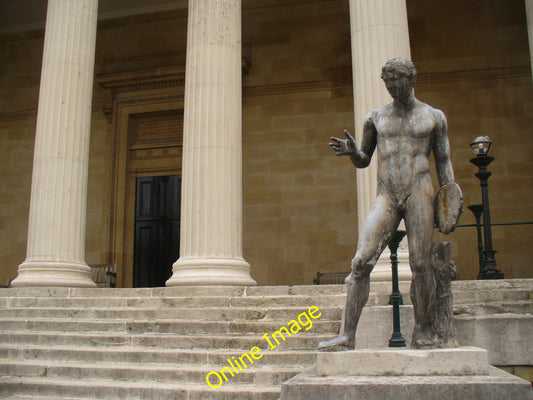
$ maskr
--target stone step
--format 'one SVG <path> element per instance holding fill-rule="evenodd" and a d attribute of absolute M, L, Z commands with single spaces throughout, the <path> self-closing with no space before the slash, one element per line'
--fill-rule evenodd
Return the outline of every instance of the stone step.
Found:
<path fill-rule="evenodd" d="M 231 367 L 227 362 L 220 365 L 173 365 L 175 366 L 152 364 L 148 365 L 117 363 L 84 363 L 78 362 L 64 363 L 36 361 L 22 361 L 0 360 L 0 376 L 21 377 L 41 377 L 80 380 L 101 380 L 147 382 L 155 382 L 205 384 L 207 375 L 213 371 L 218 372 L 225 367 L 229 367 L 231 372 L 225 372 L 226 376 L 231 379 L 232 384 L 239 383 L 259 385 L 279 385 L 304 370 L 311 365 L 275 366 L 265 365 L 259 360 L 254 360 L 252 364 L 247 357 L 244 358 L 245 366 L 239 361 L 241 368 L 235 365 L 238 373 L 231 371 Z M 238 355 L 231 361 L 238 360 Z"/>
<path fill-rule="evenodd" d="M 533 291 L 533 280 L 529 279 L 505 279 L 501 280 L 460 280 L 452 282 L 452 289 L 454 292 L 459 291 L 480 292 L 479 291 L 508 290 L 512 290 L 516 289 Z"/>
<path fill-rule="evenodd" d="M 316 285 L 314 286 L 235 288 L 226 289 L 217 286 L 211 292 L 204 287 L 187 287 L 176 290 L 172 288 L 132 289 L 76 289 L 58 288 L 38 289 L 32 288 L 0 289 L 0 308 L 30 307 L 35 308 L 93 308 L 100 309 L 125 307 L 150 309 L 165 308 L 196 308 L 217 307 L 221 308 L 238 307 L 261 307 L 271 309 L 291 307 L 308 307 L 312 305 L 323 307 L 336 305 L 345 306 L 345 285 Z M 454 303 L 459 304 L 467 303 L 533 300 L 533 286 L 529 280 L 504 280 L 500 284 L 484 281 L 458 281 L 453 283 Z M 372 283 L 368 306 L 388 304 L 391 289 L 389 282 Z M 401 282 L 400 287 L 406 305 L 410 303 L 408 282 Z"/>
<path fill-rule="evenodd" d="M 531 346 L 531 340 L 533 329 L 533 314 L 510 314 L 482 315 L 463 315 L 455 317 L 455 323 L 457 330 L 457 341 L 464 346 L 477 346 L 488 350 L 490 364 L 499 366 L 506 365 L 532 365 L 533 355 L 533 346 Z"/>
<path fill-rule="evenodd" d="M 41 340 L 48 345 L 53 345 L 55 340 L 60 345 L 69 346 L 73 345 L 96 346 L 100 348 L 108 344 L 114 347 L 147 345 L 153 348 L 204 348 L 211 345 L 210 338 L 221 335 L 192 335 L 188 330 L 185 335 L 156 333 L 136 334 L 129 332 L 75 332 L 69 336 L 63 333 L 46 332 L 42 331 Z M 392 329 L 392 306 L 376 306 L 364 308 L 359 325 L 357 343 L 366 347 L 387 347 Z M 256 344 L 259 336 L 267 333 L 271 335 L 287 322 L 287 319 L 269 331 L 265 330 L 256 334 L 251 333 L 243 334 L 225 334 L 216 343 L 229 339 L 231 348 L 250 348 L 254 335 Z M 338 333 L 340 321 L 327 321 L 320 326 L 328 330 L 322 333 L 315 331 L 313 326 L 307 333 L 297 333 L 286 341 L 291 341 L 320 336 L 330 339 Z M 10 334 L 3 332 L 8 335 L 3 337 L 0 332 L 0 343 L 7 343 L 32 345 L 39 344 L 36 337 L 31 335 L 37 335 L 41 332 L 19 331 L 14 331 Z M 413 321 L 412 306 L 407 305 L 400 307 L 403 332 L 409 335 L 412 331 Z M 159 321 L 151 321 L 149 324 L 157 327 Z M 303 347 L 311 350 L 315 349 L 311 342 L 311 347 Z M 296 344 L 298 349 L 302 348 L 301 344 Z M 264 338 L 261 343 L 267 344 Z"/>
<path fill-rule="evenodd" d="M 66 298 L 0 297 L 0 309 L 67 309 L 76 310 L 80 312 L 110 310 L 123 309 L 127 311 L 132 310 L 152 310 L 173 309 L 177 310 L 184 309 L 227 309 L 247 309 L 256 308 L 255 314 L 268 311 L 275 314 L 279 309 L 295 308 L 304 310 L 312 306 L 316 306 L 320 309 L 325 308 L 344 307 L 346 300 L 346 295 L 313 296 L 266 296 L 221 298 L 215 297 L 210 298 L 204 297 L 197 298 L 191 297 L 165 297 L 157 298 L 129 297 L 90 298 L 86 297 Z M 511 290 L 499 290 L 468 292 L 458 291 L 453 293 L 454 305 L 465 304 L 516 301 L 529 301 L 533 300 L 532 292 L 526 289 L 513 289 Z M 367 306 L 387 305 L 389 301 L 389 293 L 378 294 L 374 293 L 369 298 Z M 411 304 L 409 295 L 404 293 L 403 298 L 404 304 Z"/>
<path fill-rule="evenodd" d="M 73 321 L 96 320 L 104 320 L 108 322 L 125 323 L 134 321 L 141 324 L 145 322 L 172 322 L 178 320 L 234 321 L 238 320 L 259 321 L 263 322 L 276 320 L 283 324 L 295 318 L 301 313 L 307 311 L 309 307 L 289 307 L 279 308 L 253 307 L 231 308 L 220 307 L 204 308 L 81 308 L 64 308 L 60 307 L 42 308 L 16 308 L 2 308 L 2 317 L 6 319 L 49 320 L 67 319 Z M 519 314 L 533 313 L 533 303 L 529 300 L 473 301 L 471 294 L 468 302 L 454 301 L 454 315 L 473 314 L 515 313 Z M 343 306 L 336 305 L 332 307 L 320 307 L 320 321 L 341 321 Z M 522 292 L 515 297 L 519 299 L 524 297 Z M 404 295 L 404 304 L 409 305 L 409 303 Z M 368 309 L 374 306 L 368 303 Z M 510 297 L 508 293 L 505 297 Z"/>
<path fill-rule="evenodd" d="M 87 297 L 93 298 L 98 297 L 143 297 L 147 298 L 154 297 L 158 298 L 163 297 L 208 297 L 238 297 L 304 295 L 337 295 L 346 293 L 346 285 L 300 285 L 296 286 L 262 286 L 246 287 L 224 286 L 183 286 L 148 288 L 28 288 L 0 288 L 0 296 L 33 297 L 52 297 L 56 298 Z M 390 289 L 390 283 L 384 282 L 378 282 L 373 288 L 378 292 L 384 292 Z"/>
<path fill-rule="evenodd" d="M 344 295 L 346 291 L 346 285 L 300 285 L 296 286 L 259 286 L 255 287 L 195 286 L 189 286 L 162 288 L 97 288 L 93 289 L 81 288 L 0 288 L 0 298 L 13 297 L 27 297 L 40 298 L 44 297 L 63 298 L 109 298 L 113 297 L 124 298 L 138 297 L 149 298 L 153 297 L 157 298 L 190 297 L 198 298 L 205 297 L 209 298 L 216 297 L 252 297 L 275 296 L 317 296 Z M 533 296 L 533 283 L 531 279 L 507 279 L 490 281 L 467 280 L 451 282 L 454 293 L 463 292 L 471 293 L 520 290 L 529 292 L 530 296 Z M 371 282 L 371 295 L 386 295 L 391 293 L 391 282 Z M 408 295 L 410 288 L 410 282 L 399 282 L 401 294 Z"/>
<path fill-rule="evenodd" d="M 19 396 L 19 395 L 10 396 L 6 397 L 2 397 L 3 400 L 80 400 L 80 398 L 57 396 L 57 395 L 49 397 L 50 396 L 44 396 L 37 394 L 36 396 L 26 395 Z"/>
<path fill-rule="evenodd" d="M 459 304 L 454 304 L 454 316 L 471 315 L 478 315 L 476 316 L 485 315 L 508 314 L 533 314 L 533 302 L 525 300 L 518 301 L 506 301 L 490 303 L 481 303 Z"/>
<path fill-rule="evenodd" d="M 92 321 L 86 320 L 80 321 L 60 319 L 52 319 L 32 320 L 11 318 L 0 320 L 0 331 L 9 332 L 68 332 L 73 333 L 82 332 L 86 333 L 97 332 L 136 334 L 156 333 L 189 335 L 230 334 L 246 334 L 250 333 L 263 334 L 267 332 L 275 332 L 290 321 L 259 320 L 253 321 L 217 321 L 187 320 L 161 321 L 137 321 L 131 322 L 125 321 L 121 322 L 117 321 L 99 320 Z M 297 334 L 320 333 L 326 333 L 339 330 L 340 322 L 314 320 L 304 317 L 299 319 L 298 314 L 294 314 L 291 320 L 297 322 L 301 329 Z"/>
<path fill-rule="evenodd" d="M 0 288 L 0 296 L 33 297 L 53 297 L 57 298 L 84 297 L 143 297 L 147 298 L 154 297 L 158 298 L 163 297 L 208 297 L 246 297 L 263 296 L 310 295 L 314 294 L 327 295 L 345 294 L 345 285 L 299 285 L 297 286 L 257 286 L 249 287 L 227 286 L 183 286 L 148 288 L 23 288 Z M 376 285 L 376 290 L 381 291 L 385 288 L 390 288 L 390 283 L 380 283 Z"/>
<path fill-rule="evenodd" d="M 95 399 L 116 400 L 120 399 L 143 400 L 151 399 L 164 400 L 273 400 L 279 400 L 281 390 L 279 385 L 259 385 L 235 384 L 229 381 L 215 390 L 206 384 L 178 384 L 155 382 L 124 382 L 104 380 L 88 380 L 84 381 L 53 378 L 24 378 L 0 377 L 0 396 L 16 395 L 21 396 L 36 396 L 51 397 L 58 399 L 72 397 L 78 399 Z"/>
<path fill-rule="evenodd" d="M 149 346 L 153 348 L 213 348 L 215 343 L 218 349 L 228 345 L 233 349 L 249 349 L 255 345 L 267 344 L 260 336 L 268 332 L 270 336 L 287 322 L 274 321 L 218 322 L 169 322 L 151 321 L 119 323 L 120 330 L 113 332 L 109 330 L 116 323 L 103 321 L 91 322 L 87 321 L 76 322 L 60 319 L 56 321 L 7 321 L 0 334 L 0 343 L 15 343 L 21 345 L 33 345 L 43 343 L 49 345 L 57 344 L 61 345 L 100 346 Z M 392 307 L 388 306 L 365 307 L 360 321 L 357 341 L 359 345 L 379 347 L 385 347 L 391 332 Z M 509 315 L 516 319 L 522 315 L 526 317 L 526 321 L 531 319 L 532 302 L 509 302 L 498 305 L 484 304 L 456 306 L 456 319 L 472 317 L 478 322 L 482 316 L 493 317 L 499 315 Z M 316 320 L 309 331 L 303 330 L 287 339 L 286 345 L 299 349 L 306 348 L 313 351 L 312 338 L 333 336 L 337 334 L 340 321 L 322 321 Z M 403 335 L 407 340 L 412 331 L 413 314 L 411 305 L 401 306 L 401 319 Z M 198 330 L 192 330 L 194 326 L 202 328 L 205 333 L 199 334 Z M 63 333 L 59 328 L 71 330 Z M 36 329 L 48 327 L 49 331 Z M 17 324 L 21 324 L 25 331 L 21 330 Z M 93 325 L 95 330 L 87 333 Z M 228 331 L 222 332 L 221 325 Z M 249 333 L 249 329 L 257 331 Z M 308 344 L 303 344 L 304 339 Z"/>
<path fill-rule="evenodd" d="M 181 319 L 186 320 L 230 321 L 239 320 L 278 320 L 286 322 L 297 317 L 301 313 L 307 311 L 309 307 L 264 308 L 256 307 L 228 308 L 223 307 L 201 308 L 113 308 L 86 308 L 82 309 L 57 307 L 51 308 L 5 308 L 1 310 L 2 318 L 53 319 L 86 320 L 96 320 L 141 321 L 160 321 Z M 342 315 L 341 307 L 320 307 L 320 321 L 330 320 L 336 321 L 341 319 Z"/>
<path fill-rule="evenodd" d="M 222 365 L 233 356 L 240 356 L 245 350 L 209 349 L 164 349 L 129 347 L 111 347 L 83 348 L 71 346 L 58 346 L 42 345 L 21 346 L 17 344 L 9 345 L 3 343 L 0 347 L 0 359 L 13 361 L 22 360 L 47 360 L 53 362 L 71 362 L 78 361 L 82 363 L 110 362 L 146 365 L 150 364 L 193 365 Z M 313 364 L 316 358 L 317 351 L 313 349 L 309 351 L 301 350 L 264 351 L 261 360 L 261 365 L 288 366 L 308 365 Z"/>
<path fill-rule="evenodd" d="M 0 308 L 30 307 L 47 308 L 56 307 L 67 308 L 116 308 L 120 307 L 129 308 L 177 308 L 181 307 L 189 308 L 224 307 L 228 308 L 251 307 L 284 308 L 289 307 L 308 307 L 312 306 L 323 307 L 328 307 L 345 304 L 345 294 L 323 296 L 296 296 L 292 295 L 284 296 L 224 297 L 106 297 L 98 297 L 94 298 L 86 297 L 59 298 L 49 297 L 0 297 Z M 378 297 L 369 299 L 369 304 L 378 304 Z"/>
<path fill-rule="evenodd" d="M 78 346 L 87 347 L 132 346 L 137 347 L 183 349 L 234 349 L 249 351 L 252 347 L 257 346 L 262 349 L 267 349 L 268 343 L 258 334 L 236 335 L 188 335 L 166 334 L 133 334 L 129 335 L 92 332 L 93 333 L 49 332 L 0 332 L 0 344 Z M 329 339 L 338 332 L 327 334 L 316 334 L 312 333 L 304 334 L 299 333 L 283 341 L 279 338 L 280 345 L 276 348 L 286 350 L 315 350 L 319 341 Z M 273 332 L 268 332 L 270 337 Z M 270 340 L 276 345 L 275 341 Z"/>
<path fill-rule="evenodd" d="M 504 290 L 492 289 L 494 290 L 464 291 L 453 291 L 453 297 L 454 305 L 462 304 L 481 303 L 511 301 L 530 301 L 533 299 L 531 290 L 525 289 L 518 289 Z"/>

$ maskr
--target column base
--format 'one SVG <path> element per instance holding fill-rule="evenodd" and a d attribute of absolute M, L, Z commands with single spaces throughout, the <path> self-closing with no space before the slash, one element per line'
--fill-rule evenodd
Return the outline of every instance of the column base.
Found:
<path fill-rule="evenodd" d="M 181 258 L 173 264 L 173 275 L 166 283 L 166 287 L 173 286 L 179 286 L 216 285 L 239 286 L 253 286 L 257 285 L 256 281 L 250 277 L 250 266 L 244 259 L 206 258 Z"/>
<path fill-rule="evenodd" d="M 60 262 L 38 261 L 24 261 L 18 268 L 18 277 L 10 283 L 12 287 L 80 287 L 91 288 L 96 287 L 95 282 L 91 279 L 90 268 L 87 264 L 83 263 Z"/>

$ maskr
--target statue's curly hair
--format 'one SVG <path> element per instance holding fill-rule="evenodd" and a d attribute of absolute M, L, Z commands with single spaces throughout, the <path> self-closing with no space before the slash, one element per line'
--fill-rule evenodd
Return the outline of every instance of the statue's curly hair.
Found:
<path fill-rule="evenodd" d="M 417 72 L 415 67 L 413 63 L 410 59 L 403 57 L 394 57 L 396 58 L 389 59 L 382 68 L 382 73 L 387 72 L 399 72 L 404 74 L 412 81 L 413 85 L 416 83 L 417 77 Z"/>

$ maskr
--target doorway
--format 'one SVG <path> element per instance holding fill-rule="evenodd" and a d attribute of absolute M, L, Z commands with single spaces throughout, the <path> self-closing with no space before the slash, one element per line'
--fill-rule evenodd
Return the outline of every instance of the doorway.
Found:
<path fill-rule="evenodd" d="M 161 182 L 152 182 L 163 178 L 156 177 L 180 175 L 182 162 L 184 67 L 175 67 L 124 73 L 109 74 L 100 76 L 99 81 L 106 91 L 107 100 L 106 108 L 112 120 L 115 137 L 114 144 L 113 172 L 114 176 L 112 208 L 110 218 L 110 259 L 118 264 L 117 287 L 154 286 L 163 286 L 165 280 L 161 275 L 170 275 L 171 262 L 167 262 L 167 266 L 164 274 L 157 265 L 161 265 L 151 253 L 157 241 L 155 232 L 163 230 L 164 226 L 155 227 L 158 217 L 155 211 L 147 212 L 146 204 L 137 213 L 137 179 L 142 178 L 151 178 L 143 186 L 145 200 L 153 197 L 147 187 L 161 187 Z M 162 246 L 174 242 L 171 249 L 174 253 L 172 263 L 178 259 L 179 229 L 170 236 L 159 242 Z M 179 211 L 175 210 L 176 214 L 169 217 L 174 226 L 179 224 Z M 179 188 L 172 204 L 179 205 L 180 197 Z"/>
<path fill-rule="evenodd" d="M 136 182 L 135 211 L 135 227 L 134 248 L 133 287 L 158 287 L 165 286 L 165 282 L 172 276 L 172 264 L 179 258 L 180 218 L 181 182 L 181 175 L 169 175 L 165 176 L 137 177 Z"/>

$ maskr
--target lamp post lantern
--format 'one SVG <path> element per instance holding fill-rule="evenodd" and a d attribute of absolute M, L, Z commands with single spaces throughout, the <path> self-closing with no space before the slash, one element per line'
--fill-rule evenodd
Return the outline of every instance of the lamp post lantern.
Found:
<path fill-rule="evenodd" d="M 495 253 L 492 246 L 492 239 L 488 190 L 488 179 L 492 174 L 486 167 L 495 159 L 487 155 L 492 146 L 492 142 L 488 136 L 478 136 L 470 146 L 476 156 L 469 161 L 478 167 L 479 171 L 475 175 L 480 181 L 482 196 L 482 211 L 483 217 L 484 239 L 483 264 L 482 269 L 478 275 L 478 279 L 503 279 L 504 275 L 497 267 L 494 255 Z"/>

